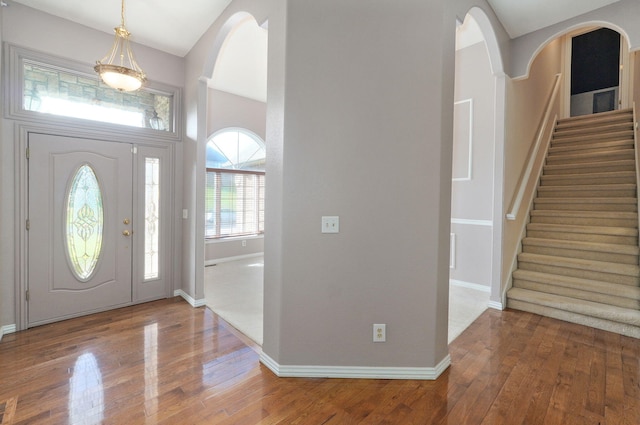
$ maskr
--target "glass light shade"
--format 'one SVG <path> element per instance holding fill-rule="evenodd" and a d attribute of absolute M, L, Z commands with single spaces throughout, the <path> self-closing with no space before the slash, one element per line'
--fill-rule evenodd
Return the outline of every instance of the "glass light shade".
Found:
<path fill-rule="evenodd" d="M 139 89 L 145 79 L 144 74 L 125 67 L 107 64 L 98 64 L 94 68 L 99 74 L 103 82 L 111 87 L 121 91 L 134 91 Z"/>
<path fill-rule="evenodd" d="M 121 25 L 114 28 L 115 36 L 114 44 L 109 52 L 104 58 L 98 61 L 94 69 L 100 76 L 103 82 L 109 86 L 120 91 L 134 91 L 139 89 L 146 80 L 146 76 L 135 60 L 129 41 L 131 33 L 125 28 L 124 21 L 124 0 L 122 0 Z"/>

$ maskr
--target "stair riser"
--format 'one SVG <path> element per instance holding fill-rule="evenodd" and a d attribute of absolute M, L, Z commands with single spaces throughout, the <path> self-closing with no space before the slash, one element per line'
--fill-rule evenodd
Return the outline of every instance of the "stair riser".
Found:
<path fill-rule="evenodd" d="M 541 186 L 566 186 L 575 185 L 580 186 L 585 185 L 608 184 L 636 184 L 636 176 L 620 176 L 598 177 L 588 177 L 582 176 L 578 177 L 564 176 L 544 176 L 541 180 Z"/>
<path fill-rule="evenodd" d="M 624 130 L 629 128 L 633 128 L 633 114 L 614 117 L 600 117 L 597 119 L 577 120 L 573 119 L 560 119 L 555 126 L 554 132 L 587 131 L 595 131 L 605 129 L 611 131 L 616 130 Z"/>
<path fill-rule="evenodd" d="M 596 133 L 583 135 L 553 135 L 552 142 L 554 147 L 561 145 L 573 144 L 577 144 L 594 141 L 598 142 L 613 141 L 618 141 L 622 140 L 633 139 L 633 131 L 623 131 L 619 132 L 605 133 L 600 134 Z"/>
<path fill-rule="evenodd" d="M 633 114 L 631 109 L 625 110 L 617 110 L 617 111 L 601 113 L 593 115 L 584 115 L 564 118 L 560 118 L 557 123 L 557 127 L 573 127 L 589 125 L 593 123 L 598 123 L 598 125 L 606 125 L 610 123 L 627 121 L 625 122 L 631 122 L 633 118 Z"/>
<path fill-rule="evenodd" d="M 623 227 L 636 228 L 638 227 L 638 219 L 619 219 L 597 218 L 582 218 L 554 216 L 532 216 L 531 223 L 558 224 L 574 225 L 595 226 Z"/>
<path fill-rule="evenodd" d="M 610 197 L 631 198 L 636 197 L 636 192 L 635 188 L 631 189 L 603 189 L 581 190 L 579 188 L 563 190 L 559 190 L 551 187 L 541 187 L 538 191 L 538 197 L 543 198 L 587 198 L 591 197 L 602 198 Z"/>
<path fill-rule="evenodd" d="M 546 164 L 551 165 L 566 165 L 587 163 L 611 161 L 626 160 L 634 160 L 636 154 L 632 151 L 629 152 L 625 151 L 621 151 L 617 152 L 608 152 L 600 154 L 588 155 L 548 155 Z"/>
<path fill-rule="evenodd" d="M 586 260 L 603 261 L 621 264 L 638 265 L 638 255 L 595 251 L 591 251 L 544 246 L 527 244 L 523 246 L 523 252 L 537 254 L 561 257 L 585 259 Z"/>
<path fill-rule="evenodd" d="M 626 236 L 591 234 L 579 233 L 574 233 L 555 231 L 533 230 L 527 230 L 527 236 L 529 237 L 560 240 L 575 241 L 601 243 L 608 243 L 625 245 L 636 246 L 637 244 L 638 237 Z"/>
<path fill-rule="evenodd" d="M 548 307 L 538 305 L 518 300 L 508 299 L 507 304 L 508 308 L 529 312 L 553 318 L 596 328 L 617 333 L 623 335 L 635 338 L 640 338 L 640 327 L 592 317 Z"/>
<path fill-rule="evenodd" d="M 614 143 L 610 142 L 597 145 L 596 144 L 588 146 L 580 145 L 573 146 L 555 147 L 550 148 L 548 152 L 549 156 L 577 154 L 589 154 L 598 155 L 615 151 L 618 152 L 623 152 L 629 150 L 633 150 L 635 146 L 630 142 L 626 142 L 622 145 L 611 146 L 609 143 Z"/>
<path fill-rule="evenodd" d="M 635 172 L 635 163 L 632 161 L 627 164 L 622 165 L 618 164 L 612 164 L 602 163 L 595 165 L 584 165 L 562 166 L 551 166 L 545 165 L 543 169 L 543 174 L 546 175 L 587 174 L 623 171 L 628 171 Z"/>
<path fill-rule="evenodd" d="M 577 203 L 563 204 L 545 203 L 544 200 L 536 200 L 534 203 L 536 209 L 544 210 L 565 211 L 594 211 L 592 212 L 601 211 L 624 212 L 637 212 L 637 205 L 627 204 L 617 204 L 587 203 Z"/>
<path fill-rule="evenodd" d="M 628 123 L 619 123 L 612 126 L 609 125 L 603 128 L 597 125 L 565 127 L 557 128 L 553 133 L 553 138 L 562 138 L 588 136 L 606 134 L 626 134 L 633 130 L 633 125 Z"/>
<path fill-rule="evenodd" d="M 558 295 L 616 306 L 624 308 L 637 309 L 640 305 L 640 299 L 633 299 L 615 296 L 604 293 L 591 292 L 573 288 L 564 287 L 553 284 L 549 284 L 519 279 L 513 279 L 513 285 L 514 287 Z M 611 283 L 611 293 L 615 293 L 615 285 Z"/>
<path fill-rule="evenodd" d="M 526 262 L 527 261 L 518 261 L 518 267 L 519 269 L 551 274 L 603 281 L 604 282 L 609 282 L 613 284 L 618 284 L 636 286 L 640 285 L 640 278 L 636 276 L 630 276 L 594 271 L 571 268 Z"/>

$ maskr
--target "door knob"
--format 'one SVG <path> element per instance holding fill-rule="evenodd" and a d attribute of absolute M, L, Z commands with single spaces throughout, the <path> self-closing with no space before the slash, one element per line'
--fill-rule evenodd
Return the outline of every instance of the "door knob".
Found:
<path fill-rule="evenodd" d="M 132 231 L 131 231 L 127 229 L 128 230 L 125 230 L 121 233 L 125 236 L 130 236 L 132 233 Z"/>
<path fill-rule="evenodd" d="M 124 224 L 127 225 L 131 222 L 130 221 L 128 218 L 125 218 L 123 221 Z"/>

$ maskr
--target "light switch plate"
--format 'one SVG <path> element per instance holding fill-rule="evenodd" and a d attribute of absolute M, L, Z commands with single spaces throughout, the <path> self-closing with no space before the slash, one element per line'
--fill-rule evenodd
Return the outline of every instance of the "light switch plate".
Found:
<path fill-rule="evenodd" d="M 321 228 L 322 233 L 339 233 L 339 217 L 337 216 L 322 216 L 322 230 Z"/>

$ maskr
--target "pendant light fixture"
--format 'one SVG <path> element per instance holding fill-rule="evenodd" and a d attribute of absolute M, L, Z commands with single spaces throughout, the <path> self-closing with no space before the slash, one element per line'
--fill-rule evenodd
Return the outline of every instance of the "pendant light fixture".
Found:
<path fill-rule="evenodd" d="M 105 57 L 98 61 L 94 69 L 100 76 L 103 82 L 109 86 L 120 91 L 134 91 L 139 89 L 146 80 L 146 76 L 135 60 L 134 56 L 129 43 L 130 33 L 125 27 L 125 2 L 122 0 L 121 13 L 121 25 L 115 28 L 115 39 L 112 47 Z"/>

